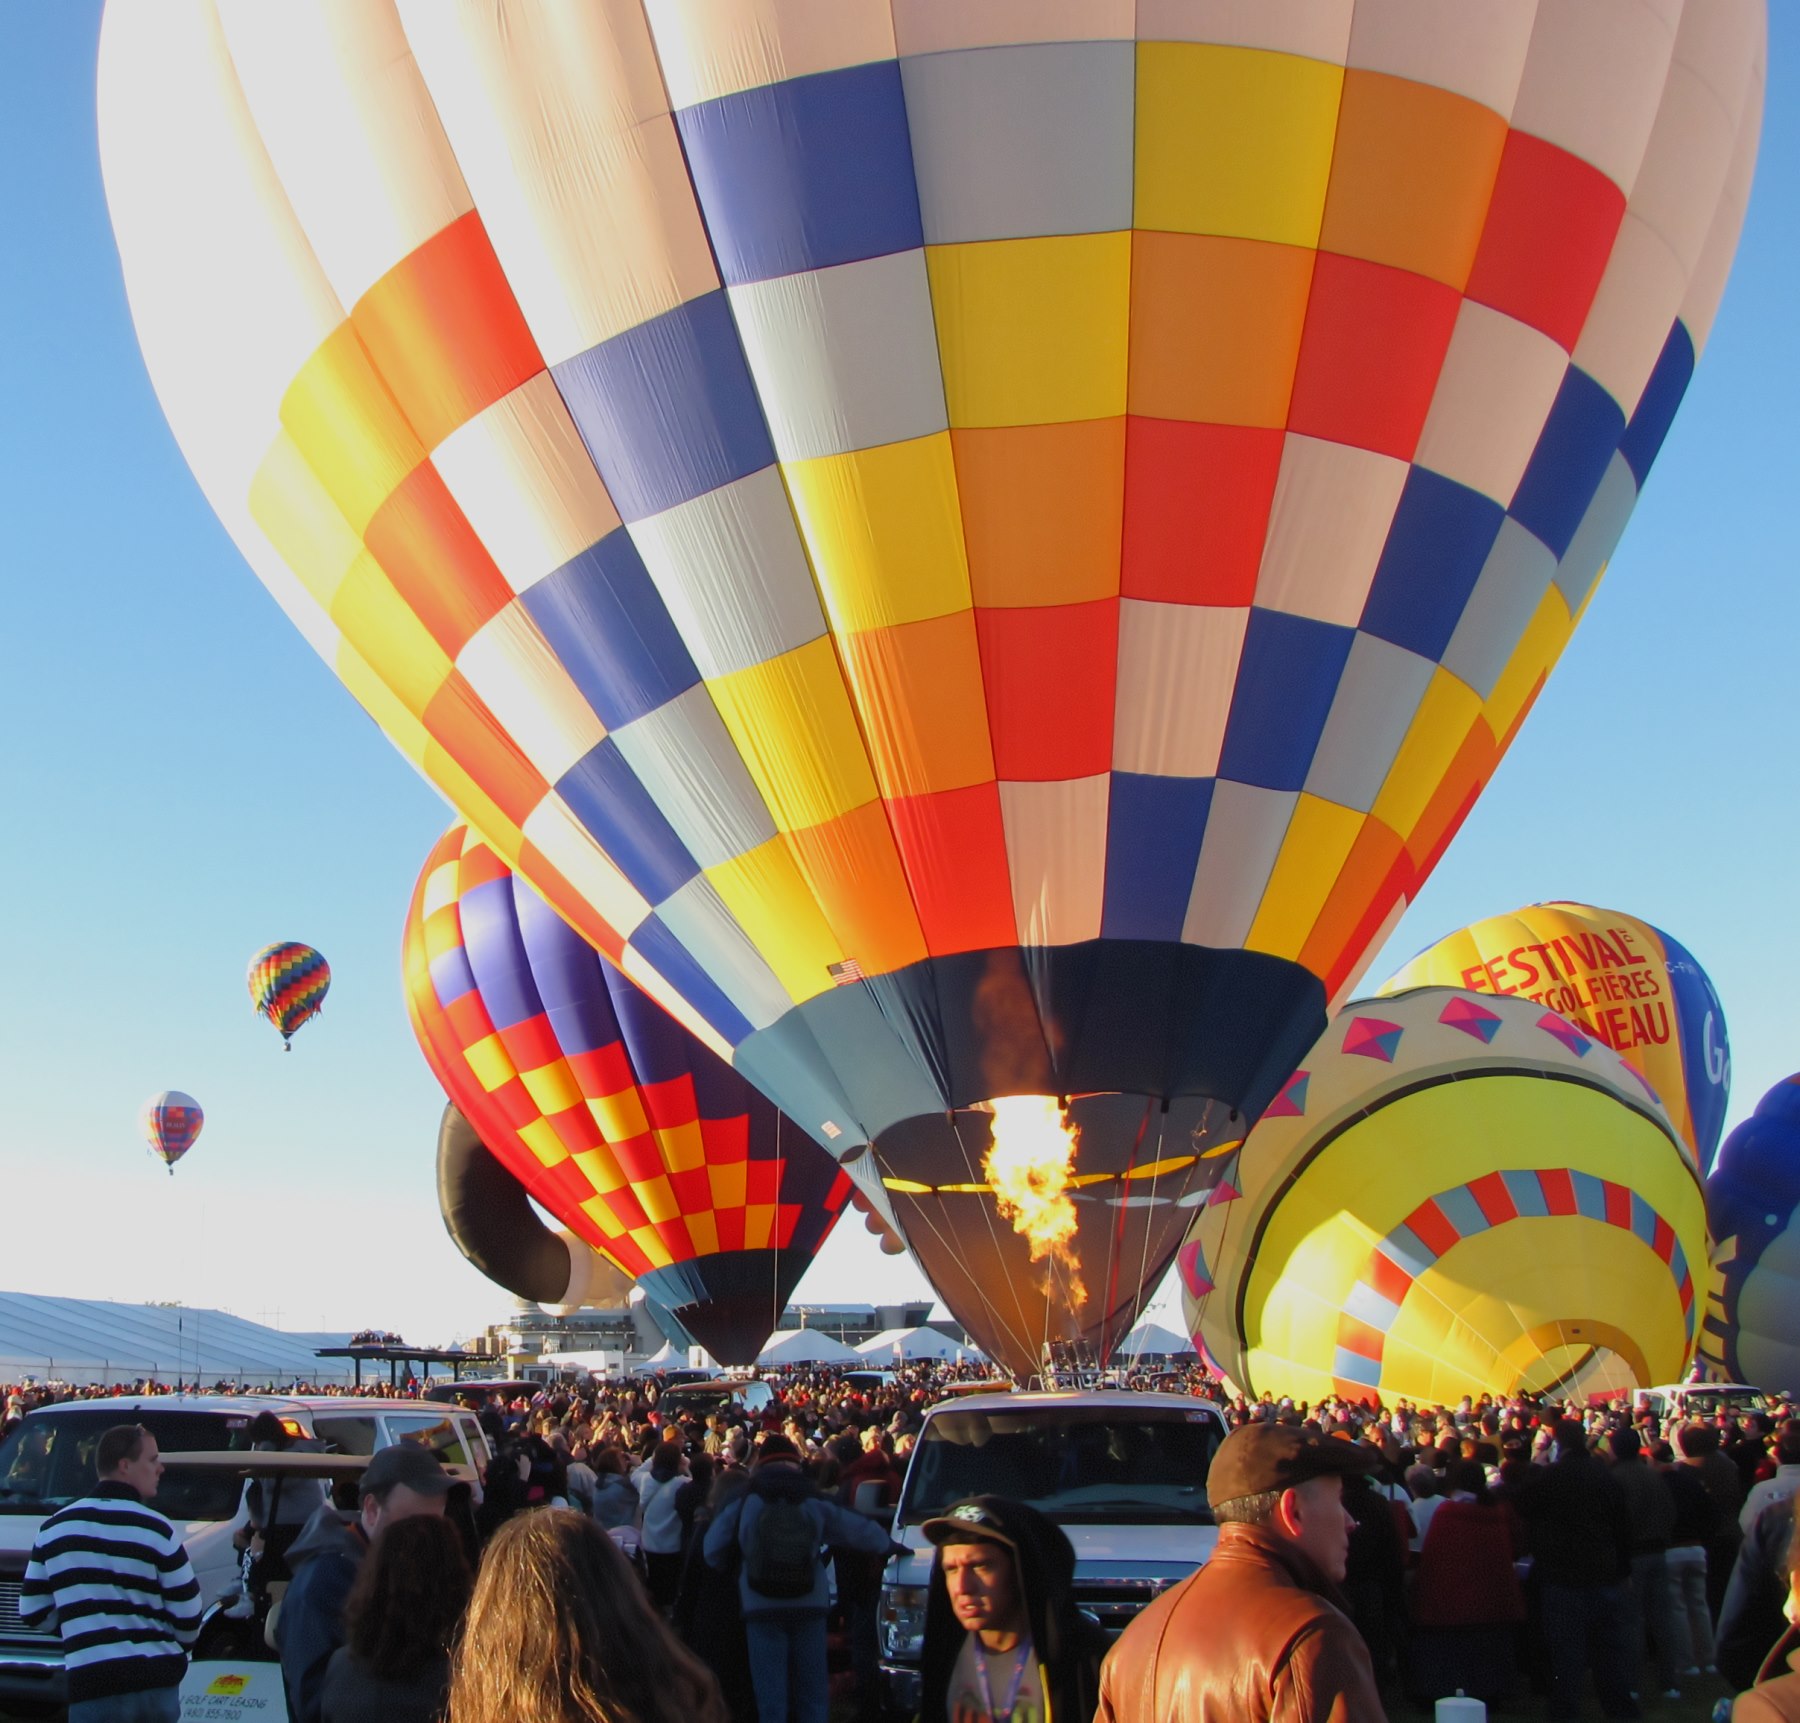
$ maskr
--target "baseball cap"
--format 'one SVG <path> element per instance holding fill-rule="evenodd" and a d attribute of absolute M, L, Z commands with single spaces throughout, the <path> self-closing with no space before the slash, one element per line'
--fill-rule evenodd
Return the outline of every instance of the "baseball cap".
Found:
<path fill-rule="evenodd" d="M 1208 1497 L 1215 1506 L 1244 1497 L 1285 1489 L 1319 1476 L 1371 1473 L 1382 1460 L 1379 1452 L 1363 1444 L 1310 1435 L 1300 1427 L 1289 1425 L 1249 1424 L 1232 1431 L 1218 1449 L 1207 1477 Z"/>
<path fill-rule="evenodd" d="M 1018 1554 L 1018 1543 L 996 1512 L 982 1498 L 974 1498 L 957 1504 L 943 1514 L 924 1521 L 919 1529 L 933 1545 L 966 1542 L 992 1542 L 1001 1544 Z"/>
<path fill-rule="evenodd" d="M 403 1441 L 379 1450 L 372 1456 L 362 1475 L 360 1488 L 363 1496 L 381 1495 L 396 1486 L 404 1485 L 418 1494 L 428 1496 L 447 1494 L 457 1480 L 443 1469 L 434 1453 L 416 1443 Z"/>

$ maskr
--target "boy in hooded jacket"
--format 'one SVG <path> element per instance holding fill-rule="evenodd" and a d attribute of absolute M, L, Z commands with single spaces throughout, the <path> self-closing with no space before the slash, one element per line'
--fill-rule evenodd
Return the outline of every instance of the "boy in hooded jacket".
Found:
<path fill-rule="evenodd" d="M 1098 1703 L 1100 1666 L 1109 1644 L 1103 1629 L 1075 1605 L 1073 1587 L 1076 1553 L 1063 1530 L 1030 1505 L 986 1494 L 958 1503 L 920 1528 L 940 1550 L 929 1580 L 923 1650 L 920 1723 L 1089 1723 Z"/>

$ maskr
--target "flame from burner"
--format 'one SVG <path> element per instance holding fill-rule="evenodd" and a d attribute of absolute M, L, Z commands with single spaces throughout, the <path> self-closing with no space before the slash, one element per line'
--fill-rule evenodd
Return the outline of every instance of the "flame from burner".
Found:
<path fill-rule="evenodd" d="M 1076 1249 L 1078 1218 L 1069 1191 L 1073 1177 L 1078 1135 L 1054 1097 L 1039 1094 L 998 1097 L 988 1104 L 993 1114 L 992 1142 L 983 1159 L 983 1172 L 994 1193 L 1000 1213 L 1029 1244 L 1031 1260 L 1050 1263 L 1045 1292 L 1061 1298 L 1072 1312 L 1087 1299 Z"/>

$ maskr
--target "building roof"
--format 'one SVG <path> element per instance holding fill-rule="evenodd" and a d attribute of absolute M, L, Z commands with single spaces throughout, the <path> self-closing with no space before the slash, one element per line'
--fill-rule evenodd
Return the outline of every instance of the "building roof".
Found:
<path fill-rule="evenodd" d="M 347 1333 L 283 1332 L 221 1310 L 128 1303 L 0 1292 L 0 1379 L 15 1381 L 28 1377 L 83 1383 L 132 1382 L 146 1377 L 163 1382 L 237 1380 L 254 1383 L 335 1380 L 351 1374 L 349 1359 L 327 1362 L 314 1356 L 319 1347 L 343 1347 Z"/>

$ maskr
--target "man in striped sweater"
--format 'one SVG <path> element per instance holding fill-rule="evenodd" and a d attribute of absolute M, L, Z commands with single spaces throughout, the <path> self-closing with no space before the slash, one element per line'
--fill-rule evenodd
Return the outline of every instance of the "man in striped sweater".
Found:
<path fill-rule="evenodd" d="M 105 1430 L 96 1446 L 97 1489 L 47 1518 L 35 1542 L 24 1579 L 18 1612 L 26 1626 L 37 1626 L 54 1614 L 65 1656 L 70 1723 L 178 1723 L 179 1687 L 200 1622 L 203 1598 L 185 1550 L 170 1522 L 150 1507 L 164 1469 L 153 1433 L 134 1423 Z"/>

